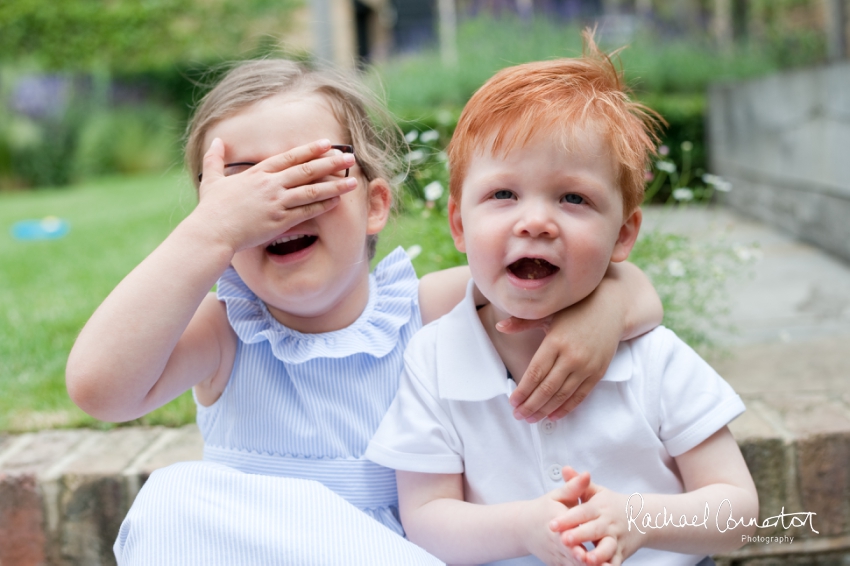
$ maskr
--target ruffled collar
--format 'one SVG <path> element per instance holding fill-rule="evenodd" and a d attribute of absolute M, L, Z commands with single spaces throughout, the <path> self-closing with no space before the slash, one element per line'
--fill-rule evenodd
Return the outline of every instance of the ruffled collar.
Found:
<path fill-rule="evenodd" d="M 313 334 L 302 333 L 284 326 L 271 315 L 266 306 L 245 284 L 233 268 L 229 267 L 217 283 L 217 298 L 225 303 L 229 321 L 240 340 L 248 344 L 269 341 L 274 357 L 286 363 L 301 363 L 318 358 L 340 358 L 362 353 L 380 358 L 391 352 L 397 345 L 400 329 L 414 317 L 417 325 L 421 324 L 418 306 L 418 280 L 409 258 L 403 249 L 399 247 L 382 260 L 369 277 L 369 299 L 364 311 L 352 325 L 336 331 Z"/>

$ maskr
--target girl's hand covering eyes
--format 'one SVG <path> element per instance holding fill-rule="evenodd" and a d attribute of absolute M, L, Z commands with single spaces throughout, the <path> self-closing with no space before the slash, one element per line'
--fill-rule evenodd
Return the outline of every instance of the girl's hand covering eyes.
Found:
<path fill-rule="evenodd" d="M 205 222 L 217 227 L 216 234 L 233 252 L 267 243 L 284 232 L 304 221 L 324 213 L 337 205 L 340 196 L 355 189 L 357 185 L 356 177 L 340 178 L 334 175 L 354 165 L 354 155 L 331 152 L 330 141 L 320 140 L 271 157 L 237 175 L 225 176 L 224 165 L 225 148 L 221 139 L 215 138 L 203 159 L 203 181 L 199 188 L 199 204 L 193 212 Z"/>

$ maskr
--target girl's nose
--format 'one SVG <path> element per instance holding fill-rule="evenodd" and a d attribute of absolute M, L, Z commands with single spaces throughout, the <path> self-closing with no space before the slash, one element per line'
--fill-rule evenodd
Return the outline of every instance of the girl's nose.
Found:
<path fill-rule="evenodd" d="M 537 204 L 530 204 L 522 208 L 519 212 L 520 216 L 515 226 L 515 234 L 519 236 L 549 238 L 555 238 L 559 236 L 559 229 L 549 206 L 541 203 Z"/>

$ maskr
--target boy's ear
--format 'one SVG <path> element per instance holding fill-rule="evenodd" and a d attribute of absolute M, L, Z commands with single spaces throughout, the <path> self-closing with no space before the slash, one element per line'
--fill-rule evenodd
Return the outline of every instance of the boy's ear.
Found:
<path fill-rule="evenodd" d="M 368 186 L 368 201 L 367 234 L 371 235 L 379 233 L 385 226 L 388 220 L 390 211 L 392 207 L 392 192 L 388 183 L 384 179 L 378 178 L 371 181 Z"/>
<path fill-rule="evenodd" d="M 448 215 L 451 233 L 456 247 L 461 253 L 466 253 L 464 235 L 462 222 L 460 208 L 453 197 L 450 197 L 448 201 Z"/>
<path fill-rule="evenodd" d="M 620 229 L 619 234 L 612 253 L 611 262 L 621 262 L 627 259 L 636 241 L 642 221 L 642 212 L 640 208 L 636 208 L 626 219 Z"/>

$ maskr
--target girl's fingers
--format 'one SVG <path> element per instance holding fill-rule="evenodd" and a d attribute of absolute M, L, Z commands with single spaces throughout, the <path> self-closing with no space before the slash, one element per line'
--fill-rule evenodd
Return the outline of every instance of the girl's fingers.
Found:
<path fill-rule="evenodd" d="M 291 225 L 293 226 L 311 218 L 318 216 L 337 206 L 340 201 L 340 197 L 333 197 L 327 199 L 309 203 L 302 206 L 296 207 L 288 211 L 290 215 Z"/>
<path fill-rule="evenodd" d="M 560 379 L 560 388 L 550 399 L 544 400 L 543 404 L 532 417 L 538 420 L 548 416 L 552 420 L 556 420 L 567 413 L 560 410 L 570 403 L 571 398 L 575 396 L 576 391 L 585 379 L 581 374 L 575 372 L 567 360 L 563 357 L 558 357 L 549 374 L 546 379 L 552 379 L 557 383 Z M 579 403 L 576 403 L 570 407 L 572 408 Z M 559 411 L 558 417 L 554 414 Z"/>
<path fill-rule="evenodd" d="M 515 317 L 511 317 L 497 323 L 496 328 L 500 333 L 511 334 L 522 332 L 534 328 L 541 328 L 545 331 L 548 331 L 552 318 L 553 317 L 549 316 L 542 319 L 522 319 Z"/>
<path fill-rule="evenodd" d="M 287 209 L 292 209 L 313 203 L 340 196 L 357 188 L 357 182 L 356 178 L 350 177 L 341 180 L 324 182 L 311 185 L 300 186 L 292 189 L 287 189 L 280 200 Z"/>
<path fill-rule="evenodd" d="M 552 370 L 557 360 L 558 350 L 550 346 L 544 341 L 534 355 L 518 386 L 511 395 L 510 402 L 515 407 L 514 416 L 518 419 L 528 419 L 538 411 L 559 389 L 553 379 L 549 379 L 552 375 Z"/>
<path fill-rule="evenodd" d="M 550 420 L 558 420 L 576 408 L 589 394 L 604 375 L 604 372 L 587 377 L 581 383 L 575 391 L 571 393 L 563 403 L 549 415 Z"/>
<path fill-rule="evenodd" d="M 202 165 L 202 169 L 203 179 L 208 182 L 215 180 L 224 176 L 224 145 L 220 138 L 215 138 L 203 158 Z"/>
<path fill-rule="evenodd" d="M 322 157 L 316 157 L 311 160 L 295 165 L 275 173 L 275 177 L 283 187 L 292 188 L 308 184 L 322 178 L 337 174 L 354 166 L 357 161 L 352 153 L 338 153 L 334 152 Z"/>
<path fill-rule="evenodd" d="M 258 164 L 258 169 L 270 173 L 274 173 L 284 171 L 293 167 L 315 159 L 328 152 L 331 148 L 331 142 L 326 139 L 322 139 L 303 146 L 299 146 L 288 151 L 268 158 Z"/>
<path fill-rule="evenodd" d="M 529 367 L 529 371 L 533 371 L 532 376 L 539 379 L 539 383 L 523 404 L 515 410 L 515 415 L 521 411 L 531 413 L 525 418 L 529 422 L 538 422 L 562 407 L 573 394 L 581 382 L 580 376 L 573 373 L 571 363 L 552 348 L 551 352 L 547 349 L 542 355 L 546 356 L 544 364 L 532 368 L 533 360 Z M 548 366 L 546 373 L 541 379 L 538 372 L 542 372 L 543 368 Z M 544 344 L 535 356 L 542 353 Z M 552 353 L 553 358 L 551 363 L 548 357 Z M 523 380 L 529 375 L 528 370 Z"/>

